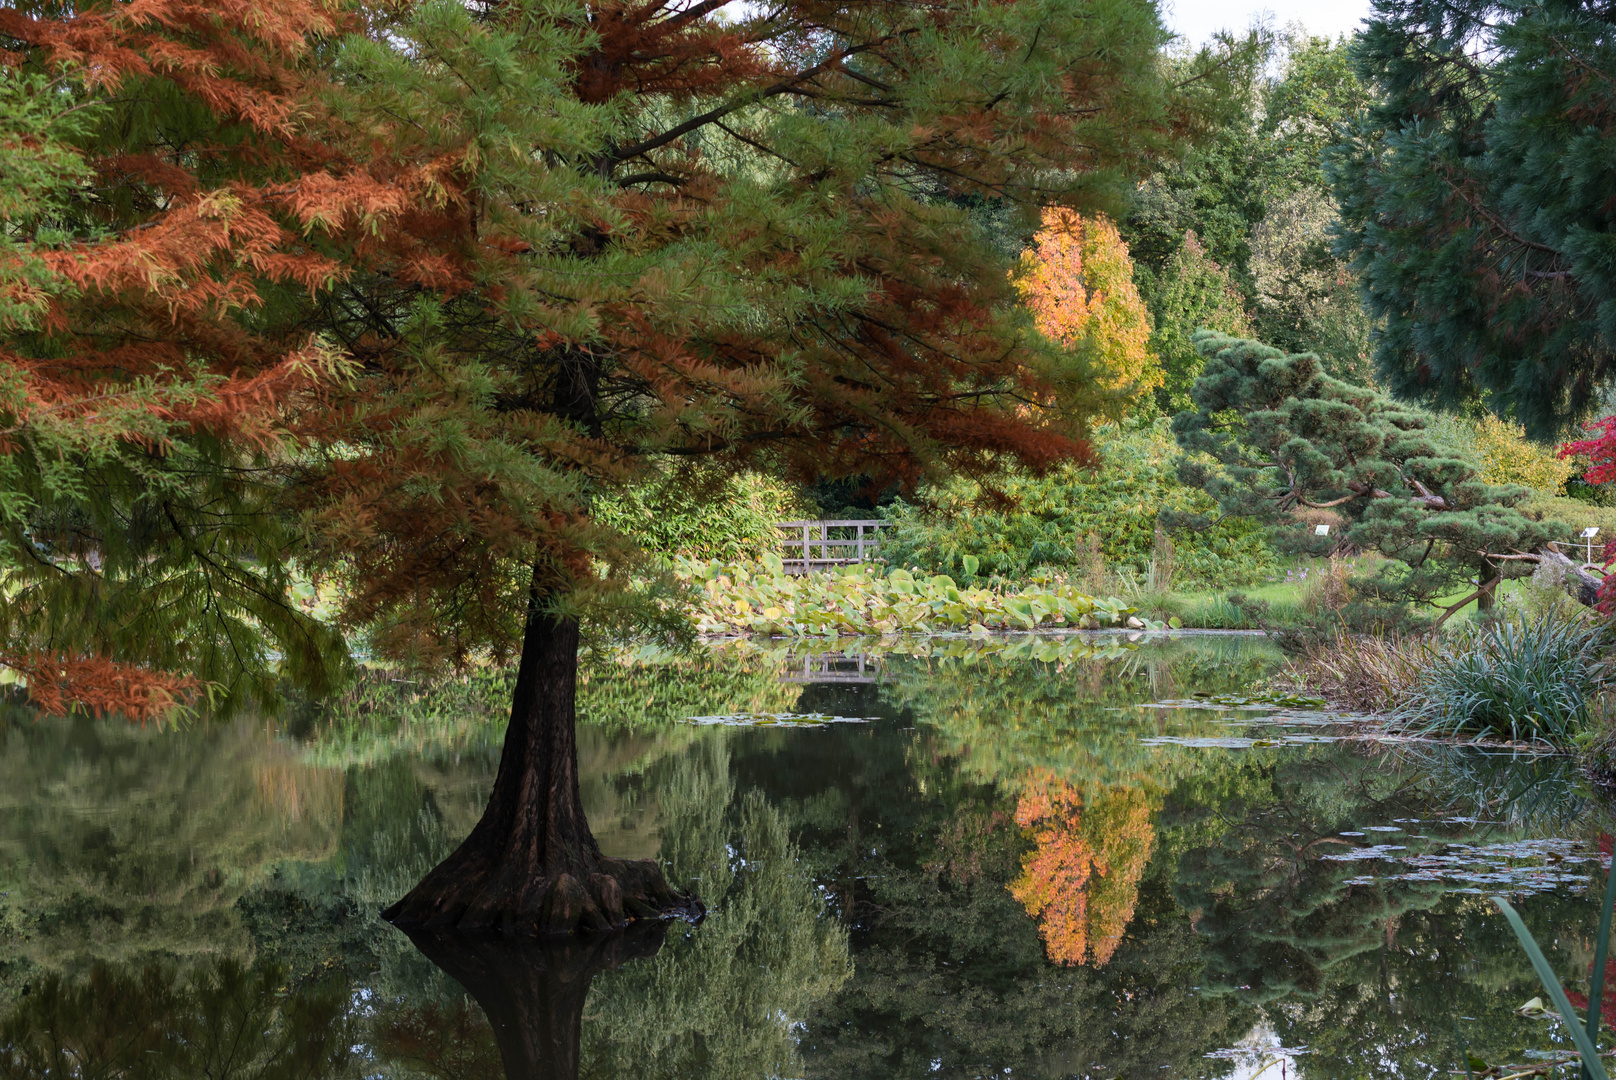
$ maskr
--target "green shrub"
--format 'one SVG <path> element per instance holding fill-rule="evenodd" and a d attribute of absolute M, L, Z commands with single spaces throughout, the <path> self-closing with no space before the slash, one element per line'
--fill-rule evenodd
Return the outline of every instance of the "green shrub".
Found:
<path fill-rule="evenodd" d="M 1086 574 L 1092 570 L 1092 536 L 1105 563 L 1140 580 L 1163 576 L 1151 573 L 1153 560 L 1160 562 L 1164 547 L 1157 538 L 1157 515 L 1163 510 L 1205 513 L 1215 508 L 1208 496 L 1177 481 L 1174 462 L 1177 451 L 1164 420 L 1130 431 L 1113 426 L 1102 429 L 1095 440 L 1103 463 L 1099 470 L 1067 465 L 1041 477 L 1015 473 L 1001 485 L 1014 504 L 1002 511 L 984 507 L 978 485 L 957 479 L 927 491 L 928 508 L 899 503 L 884 512 L 893 525 L 883 539 L 882 556 L 893 564 L 966 579 L 1025 579 L 1041 569 Z M 1170 531 L 1173 585 L 1246 585 L 1270 571 L 1275 561 L 1262 526 L 1233 518 L 1199 531 L 1184 529 Z M 978 570 L 968 574 L 964 559 L 969 555 L 978 560 Z"/>
<path fill-rule="evenodd" d="M 1425 672 L 1394 716 L 1400 725 L 1423 734 L 1446 736 L 1504 737 L 1514 741 L 1540 741 L 1565 746 L 1588 727 L 1591 702 L 1602 680 L 1597 665 L 1605 630 L 1591 622 L 1517 616 L 1464 625 L 1448 640 L 1429 650 Z"/>
<path fill-rule="evenodd" d="M 795 489 L 773 478 L 753 472 L 725 478 L 678 464 L 657 480 L 597 500 L 593 512 L 595 521 L 633 537 L 646 551 L 705 560 L 755 559 L 778 548 L 777 521 L 815 515 Z"/>
<path fill-rule="evenodd" d="M 1013 591 L 964 586 L 943 575 L 927 578 L 897 567 L 885 570 L 872 563 L 843 566 L 827 573 L 787 575 L 778 556 L 769 554 L 758 564 L 682 564 L 680 572 L 698 583 L 702 595 L 693 613 L 698 633 L 800 637 L 807 636 L 876 635 L 962 631 L 984 634 L 994 630 L 1028 631 L 1040 628 L 1097 628 L 1128 625 L 1144 629 L 1143 621 L 1124 622 L 1136 609 L 1121 600 L 1088 595 L 1069 583 L 1043 582 Z"/>
<path fill-rule="evenodd" d="M 1601 545 L 1608 540 L 1616 540 L 1616 507 L 1604 506 L 1574 498 L 1533 492 L 1520 504 L 1519 509 L 1535 520 L 1556 520 L 1564 522 L 1568 526 L 1563 535 L 1555 535 L 1553 539 L 1586 550 L 1576 535 L 1584 528 L 1592 525 L 1601 529 L 1592 548 L 1596 563 L 1601 560 Z"/>

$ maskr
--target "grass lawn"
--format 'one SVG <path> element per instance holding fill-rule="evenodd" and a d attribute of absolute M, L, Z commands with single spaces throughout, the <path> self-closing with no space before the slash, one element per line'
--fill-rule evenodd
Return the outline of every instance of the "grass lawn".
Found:
<path fill-rule="evenodd" d="M 1259 627 L 1251 609 L 1228 602 L 1231 594 L 1269 605 L 1264 618 L 1270 625 L 1299 627 L 1315 624 L 1326 608 L 1320 601 L 1328 565 L 1327 559 L 1303 557 L 1289 561 L 1266 580 L 1216 591 L 1208 589 L 1143 590 L 1125 598 L 1153 619 L 1179 618 L 1184 627 L 1206 629 L 1254 629 Z M 1501 583 L 1497 593 L 1500 601 L 1522 587 L 1526 578 Z M 1454 615 L 1450 623 L 1471 618 L 1476 610 L 1473 603 Z M 1443 606 L 1456 602 L 1473 590 L 1466 589 L 1440 599 Z M 1357 570 L 1360 560 L 1348 559 L 1348 570 Z"/>

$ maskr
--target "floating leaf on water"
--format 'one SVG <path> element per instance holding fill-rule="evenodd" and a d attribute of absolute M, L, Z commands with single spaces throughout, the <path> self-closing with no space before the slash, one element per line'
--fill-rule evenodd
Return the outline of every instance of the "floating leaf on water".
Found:
<path fill-rule="evenodd" d="M 1555 1019 L 1557 1014 L 1545 1006 L 1541 997 L 1534 997 L 1513 1011 L 1518 1015 L 1535 1020 Z"/>
<path fill-rule="evenodd" d="M 820 727 L 834 724 L 867 723 L 875 718 L 863 717 L 845 717 L 836 715 L 780 713 L 776 714 L 746 714 L 687 717 L 683 722 L 702 725 L 763 727 L 767 726 L 786 727 Z"/>
<path fill-rule="evenodd" d="M 1318 857 L 1322 860 L 1331 861 L 1356 861 L 1387 858 L 1392 852 L 1407 851 L 1406 845 L 1376 845 L 1343 852 L 1323 854 Z"/>

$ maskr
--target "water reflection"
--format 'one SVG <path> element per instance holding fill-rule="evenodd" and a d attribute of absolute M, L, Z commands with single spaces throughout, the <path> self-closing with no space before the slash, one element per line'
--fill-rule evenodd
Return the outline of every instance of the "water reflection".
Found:
<path fill-rule="evenodd" d="M 0 1019 L 0 1075 L 21 1080 L 68 1077 L 144 1080 L 314 1080 L 358 1074 L 354 1043 L 360 1027 L 350 998 L 339 982 L 285 989 L 285 970 L 273 965 L 250 968 L 229 958 L 201 962 L 186 975 L 167 965 L 132 966 L 96 962 L 81 980 L 49 973 Z"/>
<path fill-rule="evenodd" d="M 1146 643 L 1031 638 L 918 642 L 861 665 L 836 647 L 789 659 L 771 646 L 740 642 L 703 661 L 641 649 L 591 672 L 580 749 L 589 817 L 609 854 L 657 857 L 709 902 L 708 918 L 546 951 L 443 938 L 413 943 L 374 917 L 474 824 L 497 758 L 501 687 L 495 675 L 436 691 L 370 686 L 306 719 L 291 736 L 244 724 L 167 733 L 7 716 L 0 760 L 0 1076 L 192 1076 L 218 1032 L 253 1027 L 235 1076 L 280 1076 L 303 1046 L 299 1076 L 668 1078 L 985 1076 L 1234 1076 L 1278 1054 L 1303 1075 L 1444 1074 L 1456 1061 L 1455 1016 L 1471 1048 L 1492 1062 L 1551 1044 L 1552 1031 L 1511 1011 L 1539 991 L 1529 965 L 1481 893 L 1510 890 L 1564 978 L 1587 972 L 1598 837 L 1611 823 L 1566 760 L 1485 756 L 1461 748 L 1255 739 L 1231 711 L 1141 705 L 1239 689 L 1278 659 L 1251 638 Z M 689 716 L 763 717 L 786 713 L 868 718 L 866 723 L 807 726 L 686 724 Z M 112 1031 L 154 1054 L 116 1057 Z M 40 1056 L 53 1044 L 94 1070 Z"/>
<path fill-rule="evenodd" d="M 514 945 L 497 939 L 413 934 L 413 944 L 466 990 L 483 1012 L 507 1080 L 578 1080 L 585 1004 L 595 976 L 634 959 L 652 956 L 663 946 L 667 923 L 637 923 L 623 932 L 559 943 Z M 392 1013 L 376 1039 L 380 1054 L 407 1061 L 429 1074 L 450 1080 L 466 1075 L 465 1063 L 487 1061 L 484 1032 L 463 1020 L 445 1026 L 441 1010 L 432 1006 L 399 1009 Z M 457 1037 L 445 1041 L 445 1032 Z"/>

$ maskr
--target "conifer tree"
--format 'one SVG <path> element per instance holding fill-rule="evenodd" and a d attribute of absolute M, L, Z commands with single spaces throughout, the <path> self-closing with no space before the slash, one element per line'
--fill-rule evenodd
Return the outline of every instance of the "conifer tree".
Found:
<path fill-rule="evenodd" d="M 1386 320 L 1377 344 L 1377 364 L 1391 390 L 1402 397 L 1449 407 L 1475 401 L 1524 423 L 1530 435 L 1546 440 L 1589 412 L 1616 366 L 1616 259 L 1612 259 L 1616 206 L 1613 201 L 1611 78 L 1616 77 L 1616 44 L 1608 7 L 1585 0 L 1376 0 L 1375 14 L 1353 48 L 1360 79 L 1381 92 L 1330 155 L 1331 176 L 1345 226 L 1340 251 L 1355 258 L 1371 310 Z"/>
<path fill-rule="evenodd" d="M 335 7 L 316 2 L 215 4 L 164 0 L 153 5 L 74 8 L 24 4 L 0 9 L 0 540 L 0 665 L 20 674 L 42 706 L 159 716 L 206 685 L 215 704 L 272 698 L 277 670 L 320 692 L 345 662 L 341 638 L 288 600 L 288 561 L 301 540 L 296 524 L 273 510 L 287 460 L 315 437 L 311 422 L 343 365 L 304 322 L 295 298 L 323 287 L 343 271 L 306 231 L 366 192 L 320 183 L 327 151 L 298 132 L 316 75 L 314 44 L 340 29 Z"/>
<path fill-rule="evenodd" d="M 1207 363 L 1192 393 L 1195 409 L 1178 414 L 1173 426 L 1180 445 L 1189 453 L 1180 463 L 1183 482 L 1203 488 L 1217 500 L 1222 514 L 1252 517 L 1278 525 L 1280 539 L 1296 549 L 1315 547 L 1376 551 L 1396 561 L 1374 579 L 1358 583 L 1370 598 L 1397 605 L 1426 605 L 1461 592 L 1464 598 L 1444 605 L 1443 620 L 1471 602 L 1490 608 L 1499 581 L 1531 573 L 1545 544 L 1565 527 L 1531 520 L 1515 507 L 1529 492 L 1519 485 L 1489 485 L 1478 480 L 1479 468 L 1432 437 L 1429 415 L 1325 374 L 1315 354 L 1286 354 L 1256 342 L 1202 331 L 1195 340 Z M 1330 509 L 1348 519 L 1340 533 L 1320 542 L 1291 512 Z M 1385 613 L 1359 612 L 1368 619 L 1385 621 Z"/>
<path fill-rule="evenodd" d="M 1114 206 L 1142 165 L 1171 151 L 1216 108 L 1228 58 L 1203 57 L 1180 85 L 1163 78 L 1157 11 L 1143 0 L 1022 0 L 997 6 L 785 4 L 726 19 L 720 0 L 587 5 L 565 0 L 379 6 L 351 24 L 314 4 L 154 2 L 142 8 L 2 13 L 11 66 L 65 79 L 82 101 L 106 101 L 106 122 L 79 150 L 117 194 L 75 190 L 74 246 L 46 261 L 69 283 L 41 325 L 53 344 L 14 333 L 6 362 L 37 380 L 64 347 L 83 377 L 22 418 L 35 428 L 65 410 L 88 431 L 64 458 L 68 481 L 19 501 L 16 547 L 31 559 L 43 535 L 61 538 L 36 574 L 96 598 L 73 649 L 205 681 L 281 673 L 315 685 L 336 665 L 328 636 L 287 601 L 289 559 L 342 584 L 341 630 L 363 634 L 372 652 L 436 668 L 520 658 L 505 751 L 486 814 L 464 844 L 389 913 L 401 926 L 530 935 L 605 928 L 679 904 L 655 865 L 604 858 L 583 819 L 573 732 L 579 638 L 682 621 L 638 585 L 635 545 L 591 516 L 594 499 L 653 473 L 656 461 L 706 459 L 717 473 L 764 466 L 798 480 L 857 475 L 901 483 L 950 469 L 982 474 L 1011 459 L 1037 468 L 1084 454 L 1083 422 L 1112 398 L 1084 357 L 1038 336 L 1014 292 L 1010 263 L 962 207 L 987 198 L 1030 227 L 1042 205 Z M 202 617 L 167 625 L 166 591 L 193 580 Z M 87 543 L 40 525 L 89 513 L 100 525 Z M 42 594 L 30 634 L 71 611 Z M 119 427 L 95 428 L 106 393 L 125 403 Z"/>
<path fill-rule="evenodd" d="M 437 203 L 401 215 L 366 267 L 327 292 L 321 318 L 363 367 L 345 439 L 299 485 L 329 567 L 348 584 L 345 619 L 387 651 L 456 664 L 483 654 L 521 658 L 504 755 L 487 812 L 466 842 L 386 914 L 402 927 L 533 933 L 599 929 L 679 903 L 654 865 L 603 858 L 583 817 L 573 751 L 574 689 L 581 627 L 641 618 L 646 607 L 626 602 L 633 546 L 590 516 L 590 499 L 645 474 L 651 461 L 703 457 L 721 471 L 768 465 L 799 481 L 855 475 L 908 483 L 931 471 L 983 472 L 1013 458 L 1036 467 L 1083 454 L 1082 421 L 1110 398 L 1087 359 L 1034 333 L 1000 252 L 961 206 L 971 197 L 1000 199 L 1025 222 L 1050 202 L 1097 206 L 1121 196 L 1129 172 L 1170 148 L 1199 118 L 1199 103 L 1161 80 L 1156 51 L 1163 38 L 1153 7 L 1128 0 L 1027 0 L 997 7 L 786 4 L 724 22 L 717 2 L 623 4 L 603 13 L 551 0 L 477 9 L 457 3 L 424 3 L 403 23 L 349 48 L 341 63 L 358 94 L 343 117 L 380 147 L 369 172 L 429 174 Z"/>

